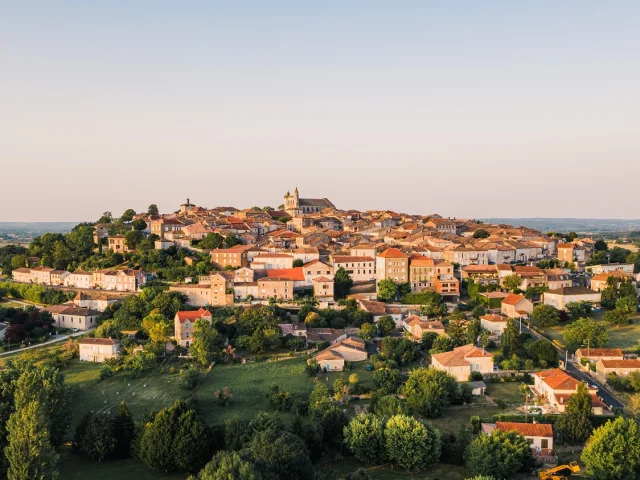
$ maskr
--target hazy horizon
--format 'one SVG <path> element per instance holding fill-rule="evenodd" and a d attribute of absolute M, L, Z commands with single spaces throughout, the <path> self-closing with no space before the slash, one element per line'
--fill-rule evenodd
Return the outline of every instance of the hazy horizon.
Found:
<path fill-rule="evenodd" d="M 640 89 L 640 32 L 637 27 L 640 6 L 637 2 L 545 1 L 532 4 L 505 2 L 325 2 L 317 4 L 278 1 L 233 3 L 116 0 L 111 2 L 15 2 L 0 6 L 0 104 L 0 170 L 5 178 L 0 196 L 0 222 L 96 220 L 107 209 L 117 216 L 128 207 L 142 212 L 153 202 L 164 212 L 175 211 L 186 198 L 203 206 L 279 206 L 285 192 L 299 186 L 301 197 L 328 197 L 338 208 L 375 209 L 466 218 L 529 218 L 634 219 L 639 216 L 635 192 L 640 170 Z"/>

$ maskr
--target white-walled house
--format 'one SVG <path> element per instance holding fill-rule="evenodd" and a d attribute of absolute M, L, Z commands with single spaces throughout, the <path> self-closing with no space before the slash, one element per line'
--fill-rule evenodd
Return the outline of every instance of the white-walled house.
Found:
<path fill-rule="evenodd" d="M 81 361 L 89 361 L 102 363 L 107 359 L 116 357 L 118 355 L 118 351 L 120 344 L 119 340 L 108 338 L 84 338 L 79 341 L 79 357 Z"/>
<path fill-rule="evenodd" d="M 42 309 L 52 314 L 55 322 L 55 326 L 63 328 L 76 328 L 80 330 L 85 330 L 93 328 L 97 326 L 100 312 L 86 307 L 80 307 L 72 303 L 70 304 L 56 305 Z"/>
<path fill-rule="evenodd" d="M 482 423 L 482 433 L 489 434 L 495 430 L 503 432 L 515 431 L 524 437 L 529 443 L 534 454 L 543 455 L 548 455 L 553 448 L 553 426 L 550 424 L 512 422 L 497 422 L 494 424 Z"/>
<path fill-rule="evenodd" d="M 533 373 L 534 385 L 532 390 L 537 396 L 546 400 L 551 408 L 557 409 L 562 414 L 565 410 L 566 404 L 570 396 L 576 392 L 578 387 L 581 382 L 563 370 L 557 368 L 549 370 Z M 604 405 L 597 395 L 597 389 L 587 385 L 592 401 L 592 410 L 595 415 L 602 415 L 604 411 Z"/>

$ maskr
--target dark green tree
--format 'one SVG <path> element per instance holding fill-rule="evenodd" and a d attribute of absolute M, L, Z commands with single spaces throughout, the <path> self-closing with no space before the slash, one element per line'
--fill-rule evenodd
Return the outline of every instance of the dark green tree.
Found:
<path fill-rule="evenodd" d="M 592 412 L 592 404 L 591 397 L 585 383 L 580 383 L 575 393 L 570 396 L 567 402 L 564 414 L 556 421 L 555 426 L 556 433 L 560 442 L 569 445 L 583 445 L 593 431 L 593 426 L 590 419 Z"/>
<path fill-rule="evenodd" d="M 384 431 L 386 455 L 391 461 L 408 470 L 421 470 L 433 466 L 438 462 L 441 452 L 441 440 L 439 430 L 428 423 L 423 423 L 412 417 L 404 415 L 395 415 L 388 420 Z"/>
<path fill-rule="evenodd" d="M 120 404 L 118 412 L 113 419 L 114 435 L 116 441 L 114 449 L 114 458 L 127 458 L 131 456 L 131 446 L 134 439 L 135 429 L 135 423 L 124 399 Z"/>
<path fill-rule="evenodd" d="M 456 397 L 458 392 L 458 386 L 455 378 L 444 371 L 433 369 L 420 368 L 412 371 L 409 376 L 402 389 L 403 394 L 409 407 L 414 411 L 419 414 L 426 417 L 433 418 L 441 416 L 445 407 L 449 405 Z"/>
<path fill-rule="evenodd" d="M 365 463 L 375 465 L 384 463 L 385 453 L 385 443 L 384 434 L 385 422 L 378 416 L 371 414 L 365 413 L 354 417 L 344 429 L 344 435 L 345 443 L 349 449 L 357 459 Z"/>
<path fill-rule="evenodd" d="M 236 451 L 220 451 L 215 454 L 213 458 L 197 475 L 197 480 L 229 480 L 233 479 L 254 480 L 261 480 L 262 476 L 255 470 L 254 465 L 248 461 L 244 460 Z"/>
<path fill-rule="evenodd" d="M 496 478 L 513 478 L 516 473 L 529 469 L 534 463 L 530 445 L 524 437 L 515 431 L 505 432 L 495 430 L 489 435 L 479 435 L 468 445 L 464 456 L 467 467 L 472 474 L 492 476 Z"/>
<path fill-rule="evenodd" d="M 334 292 L 335 296 L 339 299 L 344 298 L 348 295 L 353 285 L 353 281 L 351 277 L 347 271 L 341 266 L 336 272 L 334 276 Z"/>

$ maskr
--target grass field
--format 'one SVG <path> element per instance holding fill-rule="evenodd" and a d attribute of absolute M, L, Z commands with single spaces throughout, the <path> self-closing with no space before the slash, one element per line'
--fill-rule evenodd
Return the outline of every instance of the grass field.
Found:
<path fill-rule="evenodd" d="M 594 313 L 591 317 L 601 324 L 606 326 L 609 336 L 607 347 L 612 348 L 620 348 L 624 350 L 633 350 L 635 346 L 640 340 L 640 314 L 631 318 L 633 323 L 623 326 L 619 326 L 613 325 L 603 320 L 604 313 L 602 311 Z M 563 337 L 565 328 L 571 323 L 549 327 L 543 329 L 544 335 L 554 340 L 558 340 L 564 342 Z"/>
<path fill-rule="evenodd" d="M 477 407 L 451 407 L 445 410 L 443 417 L 434 419 L 427 420 L 442 431 L 457 434 L 461 425 L 469 426 L 471 417 L 474 416 L 479 416 L 482 422 L 493 422 L 493 415 L 502 414 L 514 414 L 519 412 L 514 408 L 507 408 L 503 409 L 492 405 Z"/>
<path fill-rule="evenodd" d="M 465 468 L 460 466 L 440 464 L 426 471 L 415 473 L 411 473 L 397 467 L 393 469 L 390 467 L 373 467 L 368 469 L 369 475 L 375 480 L 391 480 L 400 479 L 423 480 L 462 480 L 471 476 Z M 366 466 L 354 459 L 350 459 L 332 463 L 330 467 L 338 472 L 338 474 L 343 476 Z"/>
<path fill-rule="evenodd" d="M 70 446 L 65 445 L 58 450 L 60 457 L 58 466 L 60 473 L 60 478 L 67 480 L 82 480 L 86 479 L 97 480 L 111 480 L 115 479 L 124 480 L 149 480 L 172 479 L 184 479 L 188 476 L 184 473 L 176 474 L 166 474 L 150 469 L 136 460 L 132 459 L 114 461 L 110 461 L 99 463 L 88 459 L 79 455 L 73 455 Z"/>
<path fill-rule="evenodd" d="M 282 390 L 291 392 L 295 396 L 301 398 L 307 398 L 313 387 L 313 380 L 305 374 L 305 358 L 296 358 L 295 359 L 272 362 L 260 362 L 244 364 L 223 365 L 215 366 L 205 379 L 201 383 L 196 390 L 195 395 L 205 415 L 206 420 L 211 424 L 220 423 L 227 419 L 237 416 L 249 419 L 261 411 L 268 411 L 272 410 L 265 395 L 271 386 L 276 385 Z M 224 407 L 217 405 L 213 393 L 225 387 L 229 387 L 233 396 L 228 406 Z"/>
<path fill-rule="evenodd" d="M 487 382 L 487 387 L 486 394 L 491 397 L 494 401 L 501 400 L 508 404 L 524 404 L 524 398 L 520 391 L 520 382 L 493 383 Z"/>
<path fill-rule="evenodd" d="M 63 371 L 66 378 L 66 383 L 77 389 L 73 399 L 74 409 L 74 418 L 72 424 L 72 430 L 76 426 L 84 415 L 89 411 L 115 412 L 122 399 L 125 400 L 132 414 L 136 420 L 141 420 L 148 411 L 161 409 L 170 406 L 178 399 L 187 396 L 189 392 L 182 390 L 179 386 L 179 374 L 159 374 L 159 366 L 136 380 L 121 374 L 98 382 L 98 374 L 102 365 L 74 360 Z"/>

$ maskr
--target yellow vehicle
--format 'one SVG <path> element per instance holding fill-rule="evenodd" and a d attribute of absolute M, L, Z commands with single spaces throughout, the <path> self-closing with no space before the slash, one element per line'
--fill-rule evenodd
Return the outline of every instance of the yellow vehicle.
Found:
<path fill-rule="evenodd" d="M 576 461 L 564 465 L 560 465 L 556 467 L 543 471 L 539 471 L 539 478 L 542 480 L 567 480 L 567 477 L 560 475 L 556 474 L 565 470 L 569 470 L 573 473 L 577 473 L 580 472 L 580 467 Z"/>

